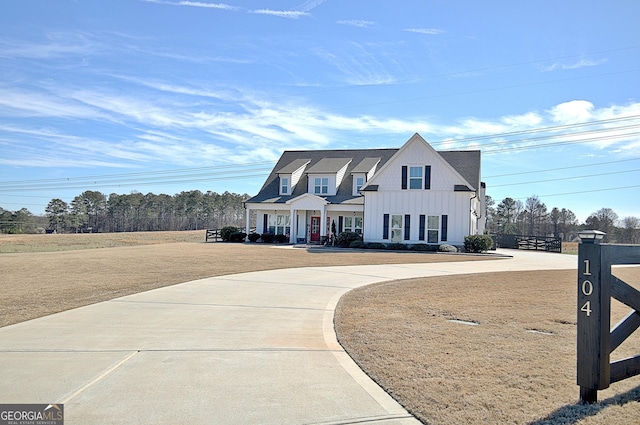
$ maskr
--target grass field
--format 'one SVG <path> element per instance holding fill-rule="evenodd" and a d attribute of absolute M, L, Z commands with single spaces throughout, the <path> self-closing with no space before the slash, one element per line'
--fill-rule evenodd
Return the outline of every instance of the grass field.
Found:
<path fill-rule="evenodd" d="M 334 321 L 340 342 L 361 367 L 395 398 L 425 423 L 442 424 L 510 423 L 515 424 L 640 424 L 640 376 L 618 383 L 599 394 L 600 403 L 588 406 L 577 405 L 578 387 L 575 383 L 575 271 L 549 271 L 545 272 L 500 273 L 416 279 L 383 283 L 351 291 L 340 302 Z M 0 235 L 0 264 L 2 270 L 0 300 L 0 326 L 132 293 L 209 276 L 285 267 L 484 260 L 488 258 L 417 253 L 307 251 L 303 249 L 279 249 L 269 245 L 204 243 L 204 231 L 75 235 Z M 614 353 L 616 358 L 640 352 L 640 335 L 634 335 Z M 615 272 L 629 283 L 640 286 L 640 269 L 630 268 Z M 613 305 L 614 322 L 627 312 L 615 301 Z"/>

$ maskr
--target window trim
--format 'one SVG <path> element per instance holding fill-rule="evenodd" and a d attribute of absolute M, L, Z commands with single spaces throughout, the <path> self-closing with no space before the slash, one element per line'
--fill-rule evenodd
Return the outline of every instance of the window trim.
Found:
<path fill-rule="evenodd" d="M 418 190 L 423 188 L 423 168 L 420 166 L 410 166 L 409 171 L 408 188 L 411 190 Z"/>
<path fill-rule="evenodd" d="M 329 191 L 328 192 L 329 184 L 329 178 L 327 177 L 315 177 L 314 180 L 314 191 L 313 193 L 317 195 L 328 195 Z"/>

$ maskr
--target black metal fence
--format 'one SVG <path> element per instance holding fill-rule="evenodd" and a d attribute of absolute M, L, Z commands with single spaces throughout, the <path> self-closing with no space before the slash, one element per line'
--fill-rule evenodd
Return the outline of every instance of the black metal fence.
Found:
<path fill-rule="evenodd" d="M 522 249 L 531 250 L 538 250 L 561 253 L 562 249 L 562 242 L 560 238 L 544 236 L 518 235 L 508 234 L 497 234 L 492 235 L 496 248 Z"/>

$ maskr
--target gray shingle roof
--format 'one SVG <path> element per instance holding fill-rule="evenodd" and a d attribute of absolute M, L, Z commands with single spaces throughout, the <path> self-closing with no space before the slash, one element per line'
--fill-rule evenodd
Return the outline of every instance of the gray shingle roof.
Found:
<path fill-rule="evenodd" d="M 301 167 L 306 164 L 310 162 L 310 159 L 297 159 L 292 162 L 286 165 L 281 169 L 276 172 L 278 174 L 291 174 L 293 173 Z"/>
<path fill-rule="evenodd" d="M 246 201 L 253 203 L 264 202 L 283 203 L 307 192 L 308 178 L 306 174 L 324 159 L 323 163 L 336 165 L 341 163 L 343 167 L 351 159 L 345 175 L 336 195 L 325 197 L 330 203 L 346 203 L 357 202 L 355 198 L 362 199 L 358 197 L 354 197 L 352 193 L 353 181 L 352 170 L 366 158 L 380 158 L 380 165 L 385 164 L 399 149 L 359 149 L 357 150 L 328 150 L 306 151 L 285 151 L 276 164 L 258 194 Z M 309 164 L 300 180 L 295 187 L 291 195 L 279 196 L 279 187 L 278 174 L 275 170 L 284 174 L 281 170 L 289 170 L 291 164 L 302 159 L 310 159 Z M 328 172 L 330 171 L 314 171 L 318 173 Z M 336 170 L 330 172 L 337 172 L 341 167 Z"/>
<path fill-rule="evenodd" d="M 352 161 L 352 158 L 323 158 L 317 162 L 306 170 L 306 172 L 316 174 L 332 173 L 336 173 L 342 169 L 347 164 Z"/>
<path fill-rule="evenodd" d="M 382 166 L 397 153 L 399 149 L 394 149 L 323 150 L 311 151 L 285 151 L 276 164 L 258 194 L 246 201 L 252 203 L 266 202 L 283 203 L 307 192 L 308 178 L 306 173 L 335 173 L 350 161 L 344 178 L 335 196 L 326 196 L 327 201 L 334 203 L 361 203 L 361 197 L 352 195 L 353 185 L 353 172 L 368 172 L 365 168 L 379 160 L 378 169 Z M 480 151 L 440 151 L 439 154 L 464 178 L 476 189 L 480 187 Z M 278 174 L 290 174 L 306 162 L 309 162 L 302 177 L 295 187 L 291 195 L 280 196 Z"/>
<path fill-rule="evenodd" d="M 382 158 L 365 158 L 358 164 L 354 168 L 351 172 L 354 173 L 366 173 L 370 172 L 373 167 L 382 160 L 380 159 Z"/>

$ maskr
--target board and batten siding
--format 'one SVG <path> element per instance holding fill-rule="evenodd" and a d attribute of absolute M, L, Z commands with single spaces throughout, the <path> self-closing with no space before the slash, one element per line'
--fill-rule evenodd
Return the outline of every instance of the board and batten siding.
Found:
<path fill-rule="evenodd" d="M 470 199 L 474 193 L 464 192 L 442 191 L 429 191 L 430 193 L 417 196 L 409 190 L 383 192 L 371 192 L 366 195 L 366 206 L 364 215 L 363 232 L 366 241 L 388 243 L 390 239 L 383 239 L 383 220 L 384 214 L 395 215 L 411 215 L 410 240 L 402 242 L 409 243 L 427 243 L 419 239 L 419 215 L 436 216 L 448 215 L 448 235 L 446 243 L 461 246 L 464 242 L 464 237 L 469 234 L 471 220 L 470 209 Z"/>
<path fill-rule="evenodd" d="M 436 152 L 429 148 L 423 143 L 416 141 L 407 146 L 402 152 L 391 160 L 384 168 L 384 172 L 377 174 L 374 182 L 379 186 L 379 191 L 393 191 L 401 189 L 402 173 L 402 166 L 413 167 L 421 167 L 423 171 L 423 180 L 424 178 L 424 166 L 431 166 L 431 184 L 429 190 L 436 191 L 453 191 L 456 184 L 467 184 Z M 406 190 L 413 191 L 418 189 L 408 189 Z M 416 193 L 415 196 L 422 196 Z"/>

